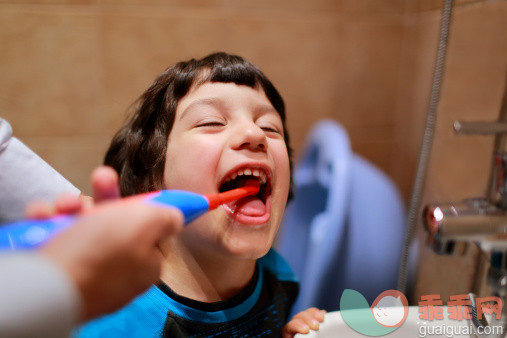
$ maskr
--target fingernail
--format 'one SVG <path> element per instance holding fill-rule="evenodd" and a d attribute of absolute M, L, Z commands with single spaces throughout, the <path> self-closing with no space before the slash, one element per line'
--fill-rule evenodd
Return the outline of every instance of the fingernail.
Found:
<path fill-rule="evenodd" d="M 308 333 L 310 329 L 310 327 L 308 325 L 304 324 L 300 326 L 300 328 L 303 332 L 301 333 Z"/>

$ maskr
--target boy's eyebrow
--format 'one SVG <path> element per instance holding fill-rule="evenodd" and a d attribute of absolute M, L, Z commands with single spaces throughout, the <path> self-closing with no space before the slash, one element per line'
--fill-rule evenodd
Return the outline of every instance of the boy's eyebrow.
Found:
<path fill-rule="evenodd" d="M 262 105 L 258 105 L 260 106 L 256 107 L 256 110 L 261 113 L 268 113 L 272 112 L 278 114 L 278 112 L 273 106 L 269 105 L 264 105 L 264 104 Z"/>
<path fill-rule="evenodd" d="M 180 121 L 188 111 L 192 108 L 199 105 L 208 105 L 218 107 L 222 106 L 223 104 L 220 99 L 214 98 L 201 98 L 203 99 L 198 99 L 190 103 L 181 114 L 179 118 Z"/>
<path fill-rule="evenodd" d="M 202 98 L 196 100 L 189 104 L 181 114 L 178 120 L 180 120 L 194 107 L 200 105 L 207 105 L 221 108 L 225 105 L 222 100 L 218 98 Z M 260 113 L 274 113 L 278 114 L 278 111 L 271 105 L 265 105 L 263 104 L 256 107 L 255 110 Z"/>

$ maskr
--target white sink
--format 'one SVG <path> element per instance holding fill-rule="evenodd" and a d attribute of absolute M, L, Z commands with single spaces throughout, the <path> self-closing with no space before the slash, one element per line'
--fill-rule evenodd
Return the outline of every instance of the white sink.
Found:
<path fill-rule="evenodd" d="M 443 305 L 443 319 L 440 320 L 436 319 L 429 321 L 419 319 L 419 306 L 410 306 L 406 320 L 401 326 L 394 331 L 383 336 L 386 337 L 398 337 L 402 338 L 419 337 L 476 337 L 467 333 L 474 332 L 473 324 L 467 320 L 453 320 L 448 318 L 447 308 Z M 319 331 L 312 331 L 307 335 L 299 334 L 294 337 L 302 338 L 319 337 L 319 338 L 334 337 L 368 337 L 357 332 L 348 326 L 343 319 L 340 311 L 332 312 L 326 314 L 324 322 L 321 323 Z M 357 310 L 347 310 L 351 312 Z"/>

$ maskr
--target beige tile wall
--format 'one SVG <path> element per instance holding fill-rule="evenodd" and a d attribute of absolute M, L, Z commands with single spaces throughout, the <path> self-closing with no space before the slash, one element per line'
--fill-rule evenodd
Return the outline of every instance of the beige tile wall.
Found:
<path fill-rule="evenodd" d="M 79 187 L 87 187 L 88 174 L 100 161 L 105 148 L 107 128 L 107 117 L 101 100 L 102 84 L 100 49 L 99 50 L 100 34 L 96 10 L 85 7 L 68 8 L 67 6 L 0 5 L 0 38 L 2 51 L 0 55 L 0 115 L 11 121 L 15 134 Z"/>
<path fill-rule="evenodd" d="M 85 192 L 89 192 L 88 176 L 92 168 L 100 163 L 109 140 L 124 118 L 126 109 L 162 70 L 179 60 L 203 56 L 213 51 L 223 50 L 242 55 L 256 64 L 271 78 L 286 100 L 294 149 L 299 150 L 310 127 L 316 121 L 325 117 L 337 119 L 348 128 L 355 149 L 389 173 L 392 159 L 394 115 L 401 40 L 403 34 L 404 0 L 384 1 L 382 5 L 375 1 L 234 1 L 128 1 L 105 0 L 31 1 L 18 2 L 0 1 L 0 41 L 6 53 L 0 53 L 0 69 L 3 75 L 0 81 L 0 114 L 11 122 L 17 135 Z"/>

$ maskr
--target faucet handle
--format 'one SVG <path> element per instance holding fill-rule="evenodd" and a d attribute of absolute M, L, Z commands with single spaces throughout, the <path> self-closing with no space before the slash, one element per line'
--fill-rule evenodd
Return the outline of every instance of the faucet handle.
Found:
<path fill-rule="evenodd" d="M 471 135 L 475 134 L 482 135 L 495 135 L 500 134 L 507 133 L 507 122 L 497 122 L 499 121 L 492 122 L 478 121 L 474 122 L 454 121 L 454 129 L 456 134 Z"/>

